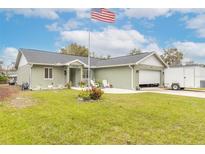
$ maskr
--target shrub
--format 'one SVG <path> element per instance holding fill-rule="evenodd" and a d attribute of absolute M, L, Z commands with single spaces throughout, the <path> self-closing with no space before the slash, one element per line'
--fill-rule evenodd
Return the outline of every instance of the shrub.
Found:
<path fill-rule="evenodd" d="M 91 99 L 90 94 L 90 90 L 83 90 L 85 91 L 81 91 L 78 96 L 80 98 L 84 101 L 87 101 Z"/>
<path fill-rule="evenodd" d="M 69 89 L 71 89 L 71 82 L 69 82 L 65 84 L 65 88 L 66 87 Z"/>
<path fill-rule="evenodd" d="M 90 95 L 91 99 L 96 100 L 100 99 L 102 95 L 104 92 L 99 88 L 92 88 L 90 91 Z"/>
<path fill-rule="evenodd" d="M 0 81 L 6 81 L 7 79 L 7 77 L 5 76 L 0 75 Z"/>
<path fill-rule="evenodd" d="M 7 77 L 3 75 L 0 75 L 0 84 L 4 84 L 7 83 Z"/>
<path fill-rule="evenodd" d="M 97 88 L 99 88 L 103 87 L 102 81 L 98 80 L 97 82 L 96 80 Z"/>
<path fill-rule="evenodd" d="M 100 99 L 102 95 L 104 92 L 99 88 L 94 88 L 90 89 L 84 90 L 79 93 L 78 97 L 84 101 L 92 100 L 96 100 Z"/>
<path fill-rule="evenodd" d="M 85 87 L 86 83 L 86 82 L 82 80 L 82 81 L 79 82 L 79 84 L 81 88 Z"/>

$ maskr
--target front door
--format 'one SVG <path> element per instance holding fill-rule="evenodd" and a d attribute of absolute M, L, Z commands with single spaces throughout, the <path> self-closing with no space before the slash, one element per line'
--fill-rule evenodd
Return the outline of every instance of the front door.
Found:
<path fill-rule="evenodd" d="M 71 85 L 76 87 L 79 86 L 80 79 L 81 77 L 80 72 L 80 68 L 70 68 L 70 77 Z"/>

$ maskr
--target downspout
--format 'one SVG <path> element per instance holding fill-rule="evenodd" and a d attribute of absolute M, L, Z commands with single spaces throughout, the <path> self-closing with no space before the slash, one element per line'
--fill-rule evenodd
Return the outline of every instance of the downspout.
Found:
<path fill-rule="evenodd" d="M 133 73 L 134 69 L 133 68 L 130 64 L 129 67 L 131 70 L 131 87 L 134 91 L 133 82 Z"/>
<path fill-rule="evenodd" d="M 194 67 L 194 88 L 196 88 L 195 82 L 196 80 L 196 69 L 195 71 L 196 67 Z"/>
<path fill-rule="evenodd" d="M 29 80 L 29 89 L 31 89 L 32 85 L 31 86 L 32 81 L 31 83 L 32 77 L 32 69 L 31 71 L 33 64 L 30 65 Z"/>

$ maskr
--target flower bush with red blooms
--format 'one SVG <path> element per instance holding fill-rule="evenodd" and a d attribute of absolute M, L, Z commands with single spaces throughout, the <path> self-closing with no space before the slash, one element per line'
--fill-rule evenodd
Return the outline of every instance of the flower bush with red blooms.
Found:
<path fill-rule="evenodd" d="M 90 96 L 92 100 L 96 100 L 100 99 L 104 92 L 99 88 L 95 88 L 95 87 L 91 89 L 90 92 Z"/>
<path fill-rule="evenodd" d="M 104 92 L 99 88 L 92 87 L 91 89 L 88 89 L 81 91 L 79 95 L 77 96 L 84 101 L 95 100 L 99 100 L 103 94 Z"/>

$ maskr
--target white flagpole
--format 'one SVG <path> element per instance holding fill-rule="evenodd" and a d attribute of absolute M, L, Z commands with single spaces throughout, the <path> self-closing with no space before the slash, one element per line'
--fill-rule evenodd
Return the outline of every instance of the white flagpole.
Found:
<path fill-rule="evenodd" d="M 91 78 L 90 73 L 90 64 L 91 66 L 90 61 L 90 33 L 91 33 L 89 29 L 89 34 L 88 47 L 88 87 L 90 87 L 90 81 L 91 79 L 90 76 Z"/>

